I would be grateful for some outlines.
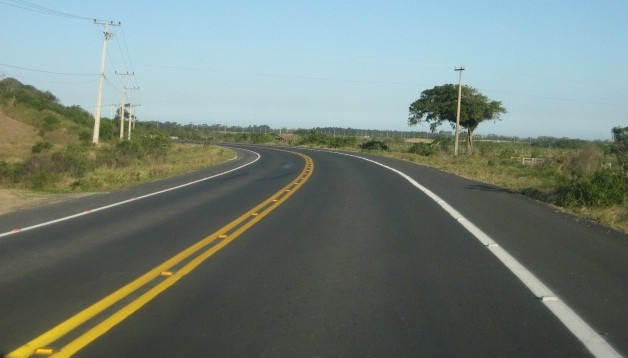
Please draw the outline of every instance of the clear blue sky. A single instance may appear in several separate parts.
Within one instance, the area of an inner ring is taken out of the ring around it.
[[[92,112],[96,101],[97,76],[102,46],[102,29],[87,20],[26,10],[34,5],[92,19],[122,21],[122,28],[111,28],[116,35],[109,44],[104,104],[120,103],[119,80],[114,72],[135,71],[135,76],[127,86],[139,86],[142,107],[138,109],[138,119],[232,125],[267,124],[273,127],[304,128],[331,126],[389,130],[407,130],[408,106],[426,89],[446,83],[458,83],[454,67],[465,66],[464,83],[480,90],[491,99],[501,101],[508,111],[500,121],[480,124],[476,134],[503,134],[524,137],[549,136],[609,140],[611,127],[628,124],[628,0],[568,1],[326,1],[138,1],[0,0],[0,73],[56,94],[65,105],[77,104]],[[87,75],[83,76],[42,73],[8,66],[16,66],[43,71]],[[427,132],[429,125],[410,127]],[[102,114],[109,116],[109,107]]]

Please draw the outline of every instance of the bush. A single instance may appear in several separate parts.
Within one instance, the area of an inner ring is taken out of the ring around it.
[[[155,131],[149,131],[148,133],[144,133],[137,139],[139,143],[141,149],[145,150],[145,154],[155,159],[164,157],[172,147],[172,143],[163,133]]]
[[[355,147],[357,143],[357,138],[355,137],[333,137],[329,139],[328,147],[332,148],[353,147]]]
[[[5,161],[0,161],[0,184],[6,184],[8,180],[8,182],[13,183],[17,183],[23,175],[24,171],[24,165],[21,163],[8,163]]]
[[[83,143],[88,143],[91,141],[92,137],[92,133],[88,130],[83,130],[79,132],[78,136],[80,141],[85,142]]]
[[[592,173],[599,168],[603,155],[602,151],[595,143],[588,143],[582,147],[578,154],[568,159],[565,168],[568,172],[574,176],[579,176]]]
[[[432,146],[425,143],[415,143],[408,149],[408,153],[412,153],[417,154],[424,156],[432,156],[436,154],[436,149]]]
[[[381,141],[375,140],[371,140],[360,145],[361,150],[371,150],[375,151],[379,150],[383,150],[385,151],[389,149],[387,144]]]
[[[600,207],[623,204],[628,190],[628,180],[621,175],[609,170],[598,170],[595,173],[581,176],[575,179],[568,185],[558,189],[555,198],[555,203],[561,206],[568,207],[591,206]]]
[[[306,133],[300,134],[299,139],[296,145],[302,145],[306,144],[315,145],[328,145],[330,136],[322,132],[312,130]]]
[[[40,130],[40,135],[42,136],[47,132],[51,132],[59,128],[61,123],[57,117],[51,115],[44,117]]]
[[[116,126],[112,120],[107,119],[103,118],[100,123],[99,138],[99,139],[108,140],[113,139],[115,138],[115,134]]]
[[[42,171],[40,171],[28,177],[28,186],[33,189],[45,189],[51,186],[55,183],[59,181],[61,176],[57,173],[53,173]]]
[[[119,141],[116,145],[112,155],[114,159],[118,164],[127,165],[134,159],[140,159],[144,158],[145,154],[145,150],[139,142],[135,141]]]
[[[513,148],[508,147],[501,150],[499,155],[501,159],[509,159],[515,156],[516,156],[516,150]]]
[[[32,175],[42,172],[53,174],[59,174],[66,173],[76,177],[80,177],[90,170],[92,166],[87,157],[87,152],[84,147],[75,145],[69,145],[65,150],[43,155],[36,155],[29,158],[25,163],[25,170]]]
[[[45,150],[52,148],[52,144],[48,142],[44,141],[39,141],[32,147],[31,152],[34,154],[40,153]]]
[[[610,151],[616,158],[621,169],[624,175],[628,176],[628,126],[626,127],[614,127],[612,130],[614,141],[611,146]]]

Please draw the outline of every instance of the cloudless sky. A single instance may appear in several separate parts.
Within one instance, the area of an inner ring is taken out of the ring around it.
[[[104,29],[87,19],[51,15],[49,9],[91,19],[120,21],[123,27],[109,27],[116,35],[108,42],[107,75],[103,105],[120,103],[120,79],[114,72],[134,71],[126,86],[139,86],[138,119],[192,123],[243,125],[267,124],[274,128],[348,127],[365,129],[429,131],[429,125],[407,127],[408,107],[427,88],[459,81],[455,67],[465,66],[463,83],[478,89],[492,100],[499,100],[508,111],[500,121],[480,124],[476,134],[500,134],[524,137],[548,136],[590,139],[610,139],[612,127],[628,125],[628,0],[518,1],[498,0],[486,1],[352,1],[158,1],[0,0],[0,73],[54,94],[66,105],[78,104],[92,113],[95,103]],[[103,116],[111,116],[109,107],[103,107]],[[46,8],[35,12],[32,5]]]

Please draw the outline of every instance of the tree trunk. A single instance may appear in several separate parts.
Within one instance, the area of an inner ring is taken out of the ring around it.
[[[467,140],[466,138],[467,146],[466,151],[468,155],[474,154],[473,153],[474,149],[473,142],[473,134],[474,128],[467,128]]]

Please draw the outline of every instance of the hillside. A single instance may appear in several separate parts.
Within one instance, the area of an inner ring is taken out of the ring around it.
[[[39,142],[50,148],[59,147],[80,142],[81,138],[88,138],[91,133],[93,120],[88,112],[78,106],[63,106],[53,94],[39,90],[31,86],[23,84],[14,78],[8,78],[0,81],[0,124],[3,129],[0,133],[0,160],[11,163],[25,160],[31,153],[33,147]]]
[[[31,152],[32,147],[40,140],[42,139],[35,127],[13,119],[5,115],[2,111],[2,106],[0,103],[0,128],[3,128],[0,132],[0,161],[13,162],[23,161]]]

